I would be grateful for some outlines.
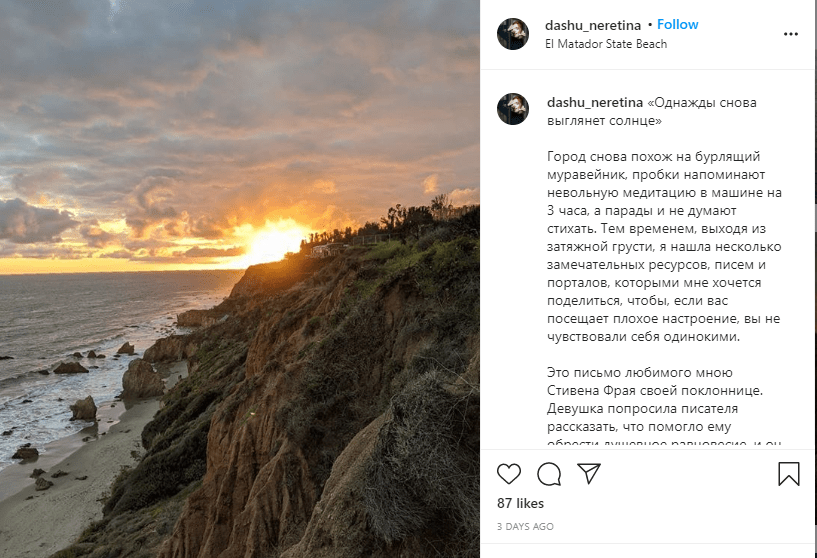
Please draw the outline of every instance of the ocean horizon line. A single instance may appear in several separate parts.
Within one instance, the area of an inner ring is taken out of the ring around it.
[[[139,274],[162,273],[180,273],[203,272],[231,272],[246,271],[247,267],[238,267],[234,268],[209,268],[187,269],[149,270],[117,270],[95,271],[46,272],[32,272],[10,273],[0,272],[0,277],[40,276],[59,275],[94,275],[117,274]]]

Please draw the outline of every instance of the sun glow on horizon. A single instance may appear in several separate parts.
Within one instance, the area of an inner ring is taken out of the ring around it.
[[[267,221],[265,226],[259,230],[253,229],[248,232],[247,254],[234,260],[230,264],[245,267],[257,264],[278,261],[284,258],[286,252],[298,252],[300,248],[300,243],[307,233],[307,229],[291,219],[281,219],[276,222]]]

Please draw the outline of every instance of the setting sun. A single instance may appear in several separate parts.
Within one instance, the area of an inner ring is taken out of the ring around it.
[[[306,236],[305,229],[292,219],[282,220],[273,223],[267,222],[264,228],[256,231],[254,230],[247,235],[251,239],[248,243],[247,252],[239,261],[241,266],[247,266],[281,260],[287,252],[299,252],[301,240]]]

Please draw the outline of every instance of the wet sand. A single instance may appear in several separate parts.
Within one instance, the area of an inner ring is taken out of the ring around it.
[[[132,466],[137,462],[130,452],[142,452],[141,431],[159,408],[158,398],[138,402],[120,416],[120,420],[95,440],[83,443],[80,448],[49,468],[41,460],[14,467],[24,467],[29,475],[34,468],[47,469],[41,477],[55,484],[45,491],[35,491],[34,479],[26,478],[27,486],[20,491],[0,502],[0,556],[27,558],[47,557],[72,543],[91,522],[102,518],[102,504],[99,500],[109,491],[112,482],[123,466]],[[67,475],[55,479],[51,476],[59,470],[66,471]],[[77,480],[85,475],[87,479]]]
[[[141,432],[160,407],[159,399],[155,398],[126,404],[121,401],[99,405],[97,425],[85,429],[79,433],[48,445],[36,461],[13,465],[0,472],[0,555],[18,558],[45,558],[73,543],[91,522],[102,519],[102,498],[109,493],[110,486],[123,466],[134,466],[137,461],[132,452],[142,455]],[[187,361],[156,366],[168,390],[188,374]],[[45,469],[42,478],[55,483],[46,491],[36,491],[34,485],[35,479],[28,477],[35,468]],[[52,479],[53,474],[60,470],[69,474]]]

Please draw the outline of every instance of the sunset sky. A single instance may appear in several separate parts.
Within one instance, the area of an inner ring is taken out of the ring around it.
[[[310,231],[357,226],[384,215],[390,205],[424,205],[438,193],[449,193],[455,206],[479,201],[478,33],[480,4],[472,0],[333,1],[63,0],[0,0],[0,273],[239,267],[278,256]]]

